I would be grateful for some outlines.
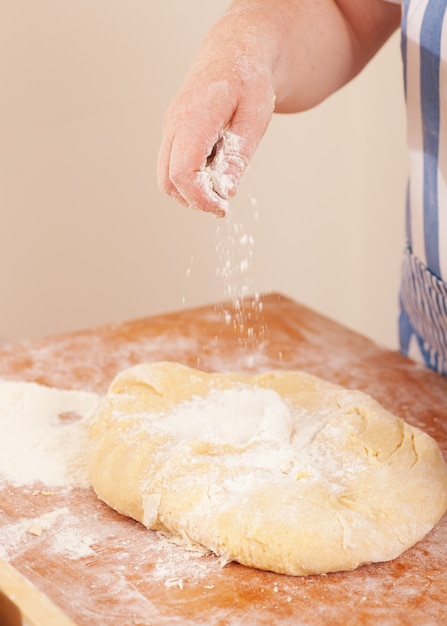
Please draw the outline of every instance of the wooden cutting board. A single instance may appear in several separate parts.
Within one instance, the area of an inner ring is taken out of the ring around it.
[[[172,545],[134,521],[122,517],[97,500],[91,489],[45,489],[45,485],[33,485],[19,489],[0,481],[0,526],[11,526],[9,565],[0,568],[0,588],[13,595],[33,626],[74,624],[78,626],[223,625],[399,625],[423,626],[447,623],[447,515],[422,542],[393,562],[364,566],[352,572],[297,578],[258,571],[233,563],[223,566],[217,557],[198,557]],[[221,304],[13,345],[0,349],[0,378],[12,380],[32,381],[60,388],[105,392],[113,376],[122,369],[143,361],[172,360],[209,371],[257,371],[271,369],[301,369],[345,386],[365,390],[388,409],[434,436],[447,456],[447,379],[427,370],[324,317],[278,294],[245,303],[242,311],[233,311]],[[53,524],[39,534],[25,532],[24,521],[60,511]],[[53,623],[33,609],[36,605],[60,616]],[[21,590],[11,593],[11,574]]]

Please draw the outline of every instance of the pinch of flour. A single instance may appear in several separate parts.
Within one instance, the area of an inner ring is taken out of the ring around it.
[[[212,201],[217,203],[222,211],[226,213],[228,209],[228,199],[234,192],[246,165],[240,151],[241,147],[241,138],[227,128],[215,145],[213,151],[203,171],[199,172],[198,179],[206,192]]]

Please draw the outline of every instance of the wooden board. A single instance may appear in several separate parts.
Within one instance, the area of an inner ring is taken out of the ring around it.
[[[7,626],[77,626],[74,622],[49,600],[48,596],[42,593],[16,570],[12,565],[0,559],[0,601],[0,626]]]
[[[253,570],[233,563],[223,567],[216,557],[197,558],[109,509],[87,489],[47,489],[41,484],[18,489],[0,482],[0,527],[11,526],[10,565],[79,626],[220,625],[296,625],[347,624],[412,626],[447,623],[447,516],[424,540],[393,562],[366,566],[352,572],[297,578]],[[392,411],[433,436],[447,455],[447,379],[424,369],[402,357],[280,295],[273,294],[245,304],[242,312],[226,312],[224,306],[211,306],[13,345],[0,349],[0,378],[30,381],[61,388],[88,390],[104,393],[113,376],[124,368],[143,361],[172,360],[210,371],[257,371],[271,369],[302,369],[351,388],[363,389]],[[53,524],[39,535],[26,532],[23,522],[59,510]]]

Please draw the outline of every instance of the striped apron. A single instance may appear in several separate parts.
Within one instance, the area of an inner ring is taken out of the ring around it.
[[[407,115],[409,162],[410,171],[407,196],[406,219],[406,235],[407,243],[403,258],[400,303],[399,334],[402,353],[447,376],[447,270],[447,0],[402,0],[402,51]]]

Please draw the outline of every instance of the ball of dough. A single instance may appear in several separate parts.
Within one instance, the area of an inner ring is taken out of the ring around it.
[[[173,362],[140,364],[117,375],[90,425],[88,460],[90,482],[100,498],[113,508],[182,544],[199,546],[245,565],[295,576],[353,569],[364,563],[392,560],[425,536],[447,509],[447,467],[435,440],[387,411],[368,395],[341,387],[300,371],[277,371],[258,374],[209,374]]]

